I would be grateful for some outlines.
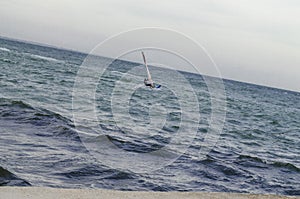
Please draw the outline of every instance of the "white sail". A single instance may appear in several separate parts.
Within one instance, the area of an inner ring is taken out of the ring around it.
[[[143,58],[146,68],[149,82],[150,81],[152,81],[151,75],[148,68],[145,56],[143,52],[142,53]]]

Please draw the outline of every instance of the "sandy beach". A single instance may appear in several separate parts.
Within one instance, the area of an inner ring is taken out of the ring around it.
[[[296,198],[300,198],[300,197],[284,196],[272,195],[250,194],[226,193],[216,193],[194,192],[142,192],[140,191],[136,192],[107,190],[97,189],[62,189],[52,188],[30,187],[0,187],[0,199],[51,199],[55,198],[64,199],[94,199],[98,198],[105,199],[120,199],[118,198],[127,199],[157,199],[161,198],[168,199],[229,199],[281,199]]]

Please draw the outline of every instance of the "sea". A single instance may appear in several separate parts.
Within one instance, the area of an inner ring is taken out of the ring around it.
[[[291,91],[223,79],[225,98],[225,112],[221,130],[208,151],[200,158],[197,154],[205,145],[205,136],[210,133],[209,128],[212,121],[212,99],[205,79],[202,75],[179,71],[178,73],[188,82],[193,91],[197,104],[190,103],[182,104],[191,99],[180,100],[179,96],[162,83],[161,89],[153,89],[143,86],[143,75],[136,77],[130,70],[141,64],[120,59],[114,61],[101,75],[95,85],[93,107],[96,120],[93,127],[87,122],[76,123],[75,118],[83,116],[89,117],[90,109],[85,109],[85,99],[77,101],[80,105],[74,113],[74,91],[79,71],[88,55],[84,53],[8,39],[0,37],[0,186],[29,186],[67,188],[97,188],[115,190],[144,191],[182,191],[258,193],[288,195],[300,195],[300,93]],[[186,149],[168,162],[155,168],[151,163],[169,157],[161,151],[171,143],[179,147],[185,144]],[[122,89],[115,89],[141,81],[132,91],[128,100],[122,97]],[[182,112],[183,105],[188,110],[197,112],[199,119],[195,128],[190,128],[190,120],[196,116],[189,115],[189,111]],[[102,147],[98,157],[90,146],[96,146],[100,139],[109,141],[110,145]],[[180,133],[183,142],[172,143],[172,139]],[[97,56],[99,66],[110,58]],[[89,135],[95,128],[101,138]],[[180,130],[182,121],[186,122],[184,131]],[[167,69],[163,69],[161,74],[168,74]],[[85,140],[85,133],[92,137]],[[179,88],[184,92],[186,87]],[[86,106],[91,106],[87,101]],[[191,139],[185,138],[192,135]]]

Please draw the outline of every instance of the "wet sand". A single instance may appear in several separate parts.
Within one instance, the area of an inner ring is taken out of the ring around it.
[[[295,198],[300,199],[300,197],[286,196],[271,195],[251,194],[227,193],[219,193],[197,192],[157,192],[125,191],[120,191],[97,189],[64,189],[52,188],[30,187],[0,187],[0,199],[82,199],[146,199],[161,199],[159,198],[168,199],[282,199]]]

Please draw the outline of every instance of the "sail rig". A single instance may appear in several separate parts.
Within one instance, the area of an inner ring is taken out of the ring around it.
[[[145,56],[143,52],[142,53],[141,51],[144,62],[147,72],[147,79],[150,81],[152,81],[151,75],[148,68]]]

